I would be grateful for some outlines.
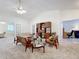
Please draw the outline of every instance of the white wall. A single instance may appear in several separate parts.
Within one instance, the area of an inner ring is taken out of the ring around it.
[[[79,9],[72,9],[68,10],[61,10],[60,14],[61,12],[61,18],[63,21],[70,20],[79,19]]]
[[[70,20],[79,19],[79,10],[78,9],[74,10],[75,9],[71,10],[60,10],[52,11],[48,11],[41,13],[36,17],[35,17],[31,23],[31,29],[32,29],[32,25],[36,25],[34,24],[42,22],[51,21],[52,23],[52,32],[57,32],[57,33],[59,37],[59,41],[62,41],[63,37],[62,39],[63,31],[63,26],[62,22],[65,21]],[[32,32],[32,30],[30,31]]]
[[[0,33],[6,32],[6,24],[0,24]]]
[[[21,33],[29,32],[29,24],[28,20],[20,19],[16,20],[13,22],[16,24],[20,24],[21,26]]]
[[[29,32],[29,24],[28,20],[22,19],[23,18],[11,17],[7,17],[7,19],[1,18],[0,17],[0,21],[2,21],[6,22],[6,24],[0,24],[0,32],[6,32],[6,36],[14,35],[16,31],[16,24],[20,24],[21,25],[21,29],[20,33],[24,33]],[[10,23],[14,24],[15,30],[15,32],[11,32],[7,31],[8,24],[12,24]],[[3,20],[3,19],[4,19],[5,20]]]

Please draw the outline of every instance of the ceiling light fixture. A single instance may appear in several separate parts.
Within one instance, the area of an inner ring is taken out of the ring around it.
[[[19,0],[19,5],[16,11],[18,14],[22,14],[26,13],[26,9],[25,11],[22,6],[22,2],[23,1]]]

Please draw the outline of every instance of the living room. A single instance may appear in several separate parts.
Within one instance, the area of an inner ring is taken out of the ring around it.
[[[78,59],[78,55],[79,53],[78,49],[79,49],[78,45],[79,41],[77,38],[77,41],[74,37],[74,39],[70,38],[71,39],[65,38],[63,38],[63,22],[65,21],[69,21],[73,20],[73,21],[77,19],[78,21],[79,17],[79,5],[73,5],[78,2],[77,0],[73,1],[67,0],[68,1],[62,0],[64,1],[60,0],[62,1],[55,0],[57,1],[53,0],[45,1],[46,0],[40,1],[41,0],[36,1],[36,0],[34,1],[30,0],[29,2],[28,0],[26,1],[22,0],[24,5],[23,6],[27,12],[24,14],[17,14],[16,10],[17,6],[16,6],[19,0],[17,2],[16,0],[12,1],[8,0],[9,1],[4,2],[4,0],[0,0],[2,2],[0,2],[1,4],[0,9],[1,7],[0,12],[0,32],[1,34],[5,33],[6,34],[1,37],[3,38],[0,38],[1,49],[0,50],[1,53],[0,54],[1,59],[23,59],[21,58],[27,59],[25,58],[32,59],[46,59],[44,58],[51,59]],[[59,45],[57,50],[56,48],[52,46],[47,43],[46,44],[45,49],[45,53],[42,52],[42,49],[37,49],[33,51],[33,54],[31,50],[32,49],[27,49],[25,53],[25,47],[21,44],[17,44],[17,46],[14,42],[15,37],[16,39],[16,35],[18,35],[22,33],[27,34],[31,34],[36,33],[36,25],[40,23],[44,23],[47,22],[51,22],[51,33],[56,33],[58,37],[58,39]]]

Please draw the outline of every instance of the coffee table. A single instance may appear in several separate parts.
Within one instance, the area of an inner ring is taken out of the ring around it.
[[[45,53],[45,46],[43,45],[37,44],[39,45],[33,46],[32,47],[32,52],[33,54],[33,50],[36,49],[43,48],[43,53]]]

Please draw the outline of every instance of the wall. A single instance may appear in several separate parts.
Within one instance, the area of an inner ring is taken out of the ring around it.
[[[62,41],[63,37],[62,34],[63,36],[63,21],[71,20],[78,19],[79,19],[79,15],[77,14],[79,14],[79,10],[77,9],[72,9],[70,10],[62,10],[48,11],[44,12],[40,14],[36,17],[35,17],[31,23],[31,29],[32,29],[32,25],[35,25],[37,23],[51,21],[52,23],[52,32],[57,32],[57,33],[59,37],[59,41],[61,41],[62,43],[63,39]],[[32,30],[31,31],[32,34]]]
[[[22,19],[23,18],[11,17],[7,17],[7,19],[3,18],[0,18],[0,21],[3,21],[7,23],[5,24],[0,24],[0,32],[6,32],[6,36],[10,36],[16,34],[15,32],[16,32],[16,24],[20,24],[21,25],[21,29],[20,33],[30,32],[29,31],[29,29],[28,24],[29,26],[28,20]],[[14,32],[11,32],[7,31],[8,24],[14,24],[15,31]]]
[[[60,11],[61,15],[62,22],[63,21],[72,20],[79,19],[79,9],[71,9],[69,10],[62,10]]]
[[[6,24],[0,24],[0,33],[2,33],[6,31]]]
[[[28,20],[20,19],[14,21],[15,25],[18,24],[20,24],[21,28],[21,33],[29,32],[29,24]]]

